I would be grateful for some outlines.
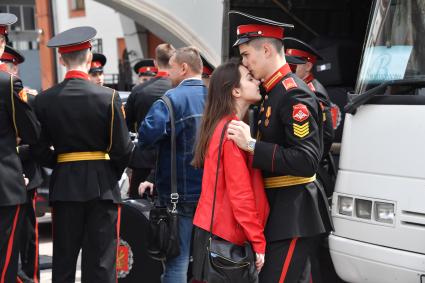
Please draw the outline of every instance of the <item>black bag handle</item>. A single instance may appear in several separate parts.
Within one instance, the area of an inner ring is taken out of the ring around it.
[[[165,95],[160,98],[164,101],[168,109],[170,118],[171,138],[171,192],[170,196],[171,202],[173,206],[171,212],[173,213],[177,213],[177,205],[179,197],[179,195],[177,191],[177,185],[176,162],[176,142],[175,123],[175,119],[173,106],[170,99],[166,96]]]
[[[215,211],[216,192],[218,179],[218,175],[220,162],[221,157],[222,147],[223,142],[225,133],[228,125],[230,122],[230,120],[225,123],[225,124],[222,131],[220,141],[218,153],[218,158],[217,162],[216,173],[214,189],[214,196],[212,208],[212,212],[210,226],[210,241],[212,237],[213,219]]]

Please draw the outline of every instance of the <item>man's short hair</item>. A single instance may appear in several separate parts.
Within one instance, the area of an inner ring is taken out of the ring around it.
[[[87,55],[89,51],[89,49],[83,49],[85,50],[81,50],[68,53],[62,53],[61,56],[63,60],[66,65],[81,65],[85,63],[86,63]]]
[[[184,47],[177,49],[174,55],[175,61],[179,64],[181,64],[186,63],[193,72],[197,74],[201,74],[202,72],[202,61],[201,59],[199,50],[197,48],[192,46],[187,46],[189,47]]]
[[[249,41],[248,44],[252,46],[256,49],[258,49],[260,48],[262,44],[267,43],[271,44],[275,49],[278,53],[283,53],[283,44],[282,40],[277,39],[273,38],[269,38],[265,37],[267,38],[257,38]]]
[[[165,43],[164,44],[160,44],[156,47],[155,52],[155,59],[156,63],[159,68],[170,68],[169,61],[175,51],[175,49],[171,44]]]

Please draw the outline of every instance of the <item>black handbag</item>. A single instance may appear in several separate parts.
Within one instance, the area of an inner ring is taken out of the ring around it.
[[[227,122],[224,127],[221,136],[219,147],[216,173],[214,191],[214,198],[212,208],[212,213],[210,225],[209,240],[206,249],[207,255],[204,268],[204,279],[209,283],[239,283],[253,283],[258,282],[258,273],[255,266],[255,255],[250,244],[246,242],[243,246],[237,245],[213,235],[213,220],[214,216],[217,187],[218,174],[223,141],[226,129],[229,122]]]
[[[172,104],[168,97],[164,96],[161,98],[167,106],[170,116],[171,138],[171,192],[170,196],[171,202],[171,206],[156,206],[150,211],[149,218],[149,225],[147,249],[149,256],[153,259],[162,261],[171,259],[178,256],[180,254],[179,233],[179,227],[177,211],[177,206],[179,195],[177,192],[176,157],[175,117]]]

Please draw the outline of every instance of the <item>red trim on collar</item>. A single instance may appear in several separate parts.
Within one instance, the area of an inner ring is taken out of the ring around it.
[[[8,69],[6,64],[2,63],[0,65],[0,71],[7,72],[8,72]]]
[[[315,64],[317,60],[317,57],[314,55],[308,52],[302,50],[296,49],[287,49],[286,51],[286,55],[290,55],[295,56],[302,57],[306,59],[313,64]]]
[[[310,74],[305,78],[302,80],[307,84],[314,80],[314,78],[313,74]]]
[[[157,75],[154,77],[169,77],[169,73],[165,71],[158,71]]]
[[[287,74],[291,72],[291,70],[288,64],[287,63],[284,65],[279,69],[276,72],[263,82],[263,85],[266,91],[268,92],[279,82],[281,78],[285,77]]]
[[[210,75],[212,74],[212,70],[209,68],[205,66],[203,66],[202,74],[205,75],[211,76]]]
[[[83,43],[67,46],[65,46],[59,47],[58,51],[60,54],[73,52],[76,51],[87,49],[91,48],[92,46],[90,41],[83,42]]]
[[[72,71],[68,71],[65,76],[65,79],[70,79],[74,78],[79,79],[89,80],[89,75],[86,73],[82,71],[76,70],[70,70]]]

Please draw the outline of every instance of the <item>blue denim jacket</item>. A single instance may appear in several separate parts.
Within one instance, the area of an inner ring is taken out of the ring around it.
[[[182,82],[175,88],[166,92],[165,95],[169,97],[174,107],[176,136],[177,183],[177,187],[180,198],[178,203],[184,203],[197,202],[200,194],[202,181],[202,170],[194,168],[191,164],[197,132],[200,126],[207,93],[207,89],[201,79],[189,79]],[[154,146],[159,147],[159,153],[155,184],[160,197],[160,201],[169,203],[170,197],[170,177],[171,167],[170,163],[171,155],[170,134],[171,136],[169,113],[165,103],[160,99],[155,102],[150,109],[139,129],[139,146],[142,148],[148,148]]]

